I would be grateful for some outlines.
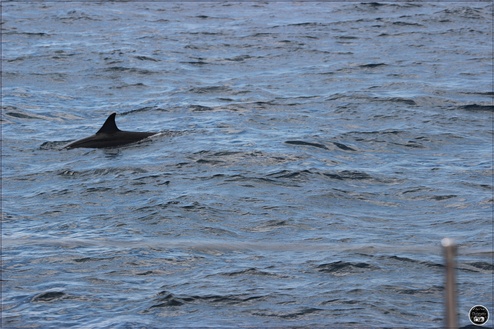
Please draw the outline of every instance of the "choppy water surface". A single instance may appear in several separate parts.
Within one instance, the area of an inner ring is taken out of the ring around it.
[[[458,241],[459,322],[468,325],[467,311],[480,303],[492,309],[493,242],[492,229],[492,3],[464,3],[145,3],[32,3],[4,2],[2,31],[3,57],[3,208],[3,328],[247,327],[440,327],[443,323],[443,262],[439,242],[445,235]],[[150,140],[118,149],[59,150],[65,142],[94,134],[111,112],[117,112],[117,125],[125,130],[162,132]]]

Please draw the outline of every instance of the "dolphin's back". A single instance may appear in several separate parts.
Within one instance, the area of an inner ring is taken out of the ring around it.
[[[63,147],[67,149],[78,148],[99,148],[116,147],[136,142],[156,134],[153,132],[137,132],[123,131],[118,128],[115,122],[116,113],[112,113],[107,119],[103,125],[96,134],[70,143]]]

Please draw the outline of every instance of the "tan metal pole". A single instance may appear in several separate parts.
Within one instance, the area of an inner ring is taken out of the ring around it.
[[[456,269],[456,265],[455,260],[457,252],[457,246],[453,239],[445,238],[440,241],[442,243],[445,261],[445,327],[449,329],[458,329],[457,310],[456,277],[455,273]]]

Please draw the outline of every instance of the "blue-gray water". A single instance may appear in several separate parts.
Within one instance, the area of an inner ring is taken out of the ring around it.
[[[260,327],[384,327],[431,328],[443,325],[443,261],[439,240],[452,236],[460,245],[458,261],[459,325],[469,325],[468,310],[477,303],[493,308],[492,161],[492,3],[467,3],[210,3],[145,3],[3,2],[2,49],[3,108],[2,113],[3,239],[2,323],[5,328],[71,328]],[[111,112],[117,112],[117,125],[125,130],[162,132],[150,140],[118,149],[60,149],[64,143],[94,134]]]

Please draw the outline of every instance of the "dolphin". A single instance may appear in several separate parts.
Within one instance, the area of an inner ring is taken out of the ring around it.
[[[115,122],[116,113],[112,113],[106,120],[102,127],[93,135],[70,143],[64,146],[63,149],[84,148],[101,148],[116,147],[136,142],[156,134],[155,132],[137,132],[123,131],[118,128]]]

